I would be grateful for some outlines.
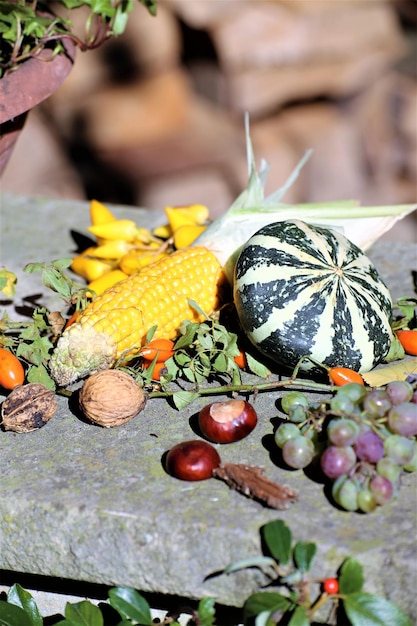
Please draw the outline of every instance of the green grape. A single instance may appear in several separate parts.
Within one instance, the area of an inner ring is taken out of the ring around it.
[[[347,383],[338,390],[336,395],[345,395],[349,397],[351,401],[355,404],[359,404],[367,394],[367,389],[362,385],[358,383]]]
[[[338,476],[334,481],[331,488],[331,493],[333,498],[337,503],[337,495],[339,491],[339,490],[343,484],[347,479],[347,475],[343,473],[343,475]]]
[[[338,413],[348,414],[352,414],[355,409],[355,403],[350,399],[348,395],[340,393],[338,393],[330,400],[330,409]]]
[[[374,496],[370,490],[365,488],[363,488],[358,491],[357,498],[357,502],[359,510],[365,513],[372,512],[377,507],[377,503]]]
[[[414,441],[401,435],[394,434],[387,437],[384,443],[385,455],[393,459],[397,464],[402,466],[410,463],[414,455]]]
[[[297,391],[292,391],[284,394],[281,399],[281,407],[283,412],[289,414],[290,409],[295,408],[293,407],[299,406],[307,408],[309,406],[309,402],[307,397],[304,393]]]
[[[286,441],[292,438],[296,437],[300,435],[300,430],[294,423],[286,422],[281,424],[276,431],[274,437],[275,442],[278,447],[282,448]]]
[[[335,501],[344,509],[348,511],[356,511],[358,508],[358,492],[359,490],[355,482],[351,479],[347,478],[340,486],[335,495]]]
[[[301,469],[309,465],[313,460],[315,452],[315,447],[311,440],[300,435],[286,441],[282,448],[283,459],[287,465],[295,469]]]
[[[386,456],[377,461],[376,468],[377,473],[385,477],[390,480],[393,484],[397,483],[400,477],[401,473],[401,467],[391,458]]]
[[[307,416],[307,408],[301,405],[294,405],[296,406],[291,406],[288,411],[288,417],[291,422],[296,423],[301,423],[305,421]]]
[[[414,442],[414,453],[412,459],[402,467],[407,472],[413,472],[417,470],[417,442]]]

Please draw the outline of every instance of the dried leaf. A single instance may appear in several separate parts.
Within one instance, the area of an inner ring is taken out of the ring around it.
[[[405,380],[410,374],[417,374],[417,358],[411,358],[402,360],[393,364],[390,364],[362,375],[367,384],[373,387],[380,387],[397,380]]]
[[[231,488],[241,493],[247,497],[258,501],[270,508],[282,510],[287,508],[291,502],[297,499],[298,495],[295,491],[288,487],[271,481],[263,475],[264,470],[260,467],[249,466],[242,464],[234,464],[226,463],[221,465],[213,471],[213,476],[223,481]]]

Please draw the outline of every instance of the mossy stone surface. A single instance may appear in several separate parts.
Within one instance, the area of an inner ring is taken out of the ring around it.
[[[266,522],[281,517],[290,527],[296,540],[317,541],[318,549],[313,574],[321,577],[332,576],[348,554],[363,563],[367,590],[390,598],[417,620],[415,590],[417,585],[416,522],[416,475],[410,474],[403,481],[398,498],[375,513],[363,515],[338,510],[329,503],[322,484],[308,478],[303,471],[284,470],[271,439],[279,413],[280,392],[258,394],[255,401],[259,422],[249,437],[232,445],[217,446],[223,461],[263,466],[268,478],[297,489],[300,499],[284,511],[273,511],[228,489],[224,483],[213,479],[197,483],[185,483],[168,476],[163,467],[164,454],[177,442],[198,437],[194,427],[196,413],[208,400],[202,399],[178,412],[164,399],[149,400],[144,411],[129,423],[108,430],[89,423],[77,412],[76,385],[73,398],[58,397],[59,411],[42,429],[24,435],[0,431],[0,569],[112,585],[128,585],[140,591],[178,595],[195,599],[210,595],[223,604],[240,607],[249,594],[268,581],[256,568],[227,575],[219,574],[229,563],[260,553],[259,528]],[[52,301],[41,286],[39,274],[23,275],[22,268],[27,262],[51,260],[75,254],[76,246],[71,231],[85,235],[89,221],[88,204],[3,196],[1,264],[20,275],[15,305],[3,303],[10,316],[24,318],[26,307],[44,302],[50,307]],[[379,242],[369,254],[395,297],[413,294],[411,275],[414,246]],[[165,221],[162,214],[120,207],[116,212],[147,226]]]

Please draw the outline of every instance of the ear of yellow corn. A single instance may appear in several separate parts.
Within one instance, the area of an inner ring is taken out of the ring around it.
[[[224,278],[222,268],[215,255],[203,247],[194,247],[177,251],[145,267],[138,272],[117,283],[95,298],[76,321],[61,336],[50,360],[51,375],[59,385],[64,386],[96,371],[112,367],[119,357],[138,353],[150,328],[157,326],[154,337],[176,338],[180,324],[185,320],[203,321],[197,311],[190,306],[189,299],[193,299],[208,316],[219,307],[221,287]]]

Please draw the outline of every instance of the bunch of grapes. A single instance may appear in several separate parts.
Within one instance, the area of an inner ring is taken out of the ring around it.
[[[331,400],[318,403],[310,403],[306,395],[299,391],[288,391],[282,398],[282,409],[287,415],[287,421],[281,423],[274,435],[277,446],[281,449],[283,459],[288,466],[297,469],[307,468],[313,461],[319,461],[323,474],[332,482],[332,497],[339,506],[346,510],[367,513],[388,502],[397,495],[403,473],[417,470],[417,383],[407,381],[393,381],[383,388],[371,389],[356,383],[349,383],[340,387]]]

